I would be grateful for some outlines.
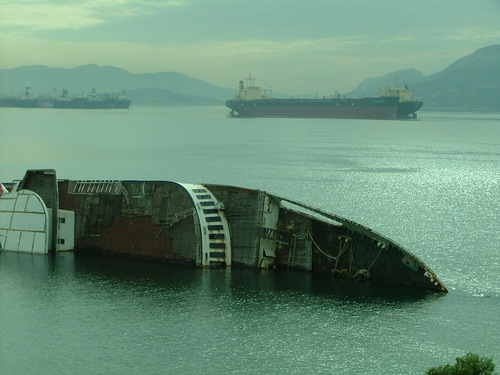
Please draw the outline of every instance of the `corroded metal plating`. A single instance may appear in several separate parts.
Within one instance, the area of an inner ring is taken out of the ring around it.
[[[81,181],[58,180],[54,185],[55,171],[37,170],[28,172],[19,185],[39,195],[47,206],[53,206],[56,220],[66,212],[74,215],[74,250],[81,253],[94,252],[184,263],[202,267],[218,267],[277,268],[303,270],[308,272],[328,274],[338,278],[362,280],[401,285],[436,292],[447,292],[446,288],[431,269],[419,258],[392,240],[356,222],[263,191],[212,184],[189,184],[166,181]],[[49,231],[53,244],[59,243],[62,234],[57,225]],[[55,245],[48,250],[57,250]]]

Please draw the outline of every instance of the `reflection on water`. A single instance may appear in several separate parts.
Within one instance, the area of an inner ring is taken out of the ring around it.
[[[253,368],[262,373],[329,373],[331,365],[339,373],[361,373],[364,366],[373,365],[381,337],[406,330],[419,321],[440,297],[435,295],[409,294],[393,288],[346,282],[300,272],[240,270],[208,270],[126,258],[75,255],[68,253],[46,256],[0,253],[2,272],[0,278],[2,297],[0,334],[10,342],[9,353],[17,353],[1,364],[2,374],[17,368],[27,373],[60,371],[63,367],[53,363],[63,355],[66,364],[77,367],[83,357],[96,356],[120,361],[117,369],[107,361],[90,361],[72,373],[124,373],[124,365],[133,372],[147,365],[156,373],[164,370],[168,373],[254,373]],[[340,356],[352,356],[352,351],[373,353],[353,366],[340,366]],[[401,364],[393,363],[394,368],[401,369]],[[378,331],[378,337],[372,337],[373,330]],[[414,341],[408,337],[402,340],[409,343]],[[273,369],[276,364],[280,364],[280,370]],[[393,343],[388,343],[389,348],[395,349]]]
[[[162,291],[168,291],[190,288],[199,288],[207,293],[226,294],[236,298],[240,296],[273,294],[286,293],[292,295],[306,295],[321,298],[369,303],[413,302],[439,296],[404,287],[375,284],[359,281],[335,279],[327,275],[315,275],[308,272],[277,270],[231,269],[212,270],[193,268],[187,266],[118,257],[86,255],[76,254],[74,264],[76,277],[89,278],[106,278],[129,286],[131,290],[144,287],[158,289]]]
[[[63,373],[69,370],[74,374],[133,374],[147,367],[150,373],[234,373],[319,374],[323,373],[364,374],[367,367],[378,367],[381,373],[421,373],[447,355],[467,350],[476,340],[487,349],[498,342],[498,335],[474,335],[477,329],[489,324],[493,333],[498,300],[482,302],[482,318],[486,321],[471,323],[469,316],[474,313],[474,304],[463,300],[462,296],[409,293],[397,288],[336,280],[329,277],[298,272],[242,270],[208,270],[141,260],[62,253],[52,256],[0,253],[0,336],[10,344],[3,349],[6,360],[0,362],[0,373]],[[393,352],[405,358],[403,362],[395,359]]]
[[[226,119],[224,106],[180,108],[133,108],[127,111],[56,111],[1,108],[0,179],[8,182],[22,177],[26,169],[55,168],[61,179],[144,179],[225,184],[261,189],[359,222],[399,242],[427,263],[451,291],[446,295],[409,294],[403,290],[364,283],[352,283],[304,273],[245,270],[202,270],[136,260],[59,254],[52,257],[0,253],[0,374],[70,374],[183,374],[187,373],[226,374],[423,374],[427,368],[449,362],[470,351],[500,360],[499,308],[500,304],[498,211],[499,151],[498,114],[419,113],[419,121],[379,121],[312,119]]]

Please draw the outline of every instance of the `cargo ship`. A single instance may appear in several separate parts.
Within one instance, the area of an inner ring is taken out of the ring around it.
[[[107,109],[118,108],[125,109],[129,108],[131,104],[131,100],[124,92],[120,93],[108,93],[98,94],[93,88],[91,94],[86,96],[74,97],[69,95],[67,90],[63,88],[62,96],[55,96],[47,95],[43,96],[33,95],[30,92],[30,88],[26,87],[24,93],[18,96],[0,96],[0,107],[40,108],[80,109]]]
[[[416,117],[416,112],[424,103],[414,101],[411,93],[407,88],[396,88],[386,89],[383,95],[376,97],[354,98],[343,98],[338,94],[332,97],[309,99],[300,99],[296,98],[286,99],[272,98],[268,90],[264,90],[254,84],[255,79],[250,77],[246,79],[246,85],[242,79],[239,83],[239,89],[234,98],[226,101],[226,105],[230,110],[230,116],[251,117],[281,117],[304,118],[333,118],[356,119],[390,119]]]
[[[409,290],[417,290],[446,293],[446,288],[431,269],[416,256],[392,240],[354,221],[260,190],[224,185],[183,183],[170,181],[84,180],[57,179],[54,169],[27,170],[22,179],[0,186],[0,249],[4,251],[44,254],[59,251],[74,251],[80,254],[98,253],[186,264],[194,267],[221,268],[286,269],[328,275],[333,278],[377,284],[394,284]]]

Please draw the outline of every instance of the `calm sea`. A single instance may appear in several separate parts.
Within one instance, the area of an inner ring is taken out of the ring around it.
[[[228,109],[216,107],[133,107],[128,110],[100,110],[0,109],[0,180],[6,182],[22,178],[26,169],[55,168],[60,179],[143,179],[226,184],[265,190],[358,221],[395,240],[417,255],[435,271],[450,291],[448,295],[410,295],[394,290],[334,282],[309,275],[241,270],[209,271],[127,259],[77,256],[69,253],[46,256],[0,253],[0,374],[424,374],[427,368],[451,362],[468,351],[491,357],[500,369],[500,114],[419,112],[418,121],[299,119],[237,119],[227,117]]]

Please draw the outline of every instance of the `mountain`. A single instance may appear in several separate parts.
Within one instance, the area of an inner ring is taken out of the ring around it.
[[[18,94],[27,86],[31,87],[33,93],[44,94],[56,91],[60,94],[64,87],[74,96],[79,96],[82,92],[89,93],[93,87],[99,92],[119,92],[124,90],[131,96],[133,104],[161,105],[182,104],[189,105],[212,104],[223,104],[225,100],[234,96],[235,90],[222,88],[177,72],[166,72],[139,74],[134,74],[120,68],[108,66],[87,65],[68,69],[36,65],[0,70],[0,94]],[[344,95],[347,97],[355,97],[378,96],[382,87],[408,84],[416,98],[424,102],[424,109],[449,110],[477,110],[500,111],[500,45],[493,45],[479,49],[473,53],[458,60],[442,71],[428,76],[414,69],[397,70],[380,77],[373,77],[362,81],[356,89]],[[287,96],[274,94],[279,97]]]
[[[357,88],[346,95],[354,97],[375,96],[379,94],[379,89],[387,86],[402,85],[407,83],[417,99],[423,100],[425,109],[458,110],[485,110],[500,111],[500,45],[492,45],[477,50],[473,53],[458,60],[442,71],[425,77],[418,71],[410,69],[393,72],[380,77],[370,78],[361,82]]]
[[[346,94],[346,97],[371,97],[380,95],[380,89],[385,87],[394,86],[400,86],[407,84],[413,89],[414,84],[418,83],[424,80],[425,78],[422,73],[414,69],[406,69],[392,72],[380,77],[374,77],[366,79],[360,83],[356,89]]]
[[[63,88],[67,89],[74,96],[80,95],[82,92],[89,93],[94,86],[97,92],[118,92],[125,90],[132,98],[134,103],[149,104],[163,104],[167,103],[186,104],[219,103],[234,95],[234,89],[225,89],[177,72],[162,72],[156,73],[134,74],[119,68],[108,66],[87,65],[69,69],[55,68],[39,65],[0,70],[0,94],[18,94],[27,86],[31,87],[33,93],[43,94],[55,92],[61,93]]]
[[[425,80],[414,85],[414,90],[423,100],[428,108],[453,109],[458,107],[455,103],[459,103],[459,108],[465,110],[500,110],[500,44],[479,49],[475,52],[455,62],[443,71],[429,76]]]

